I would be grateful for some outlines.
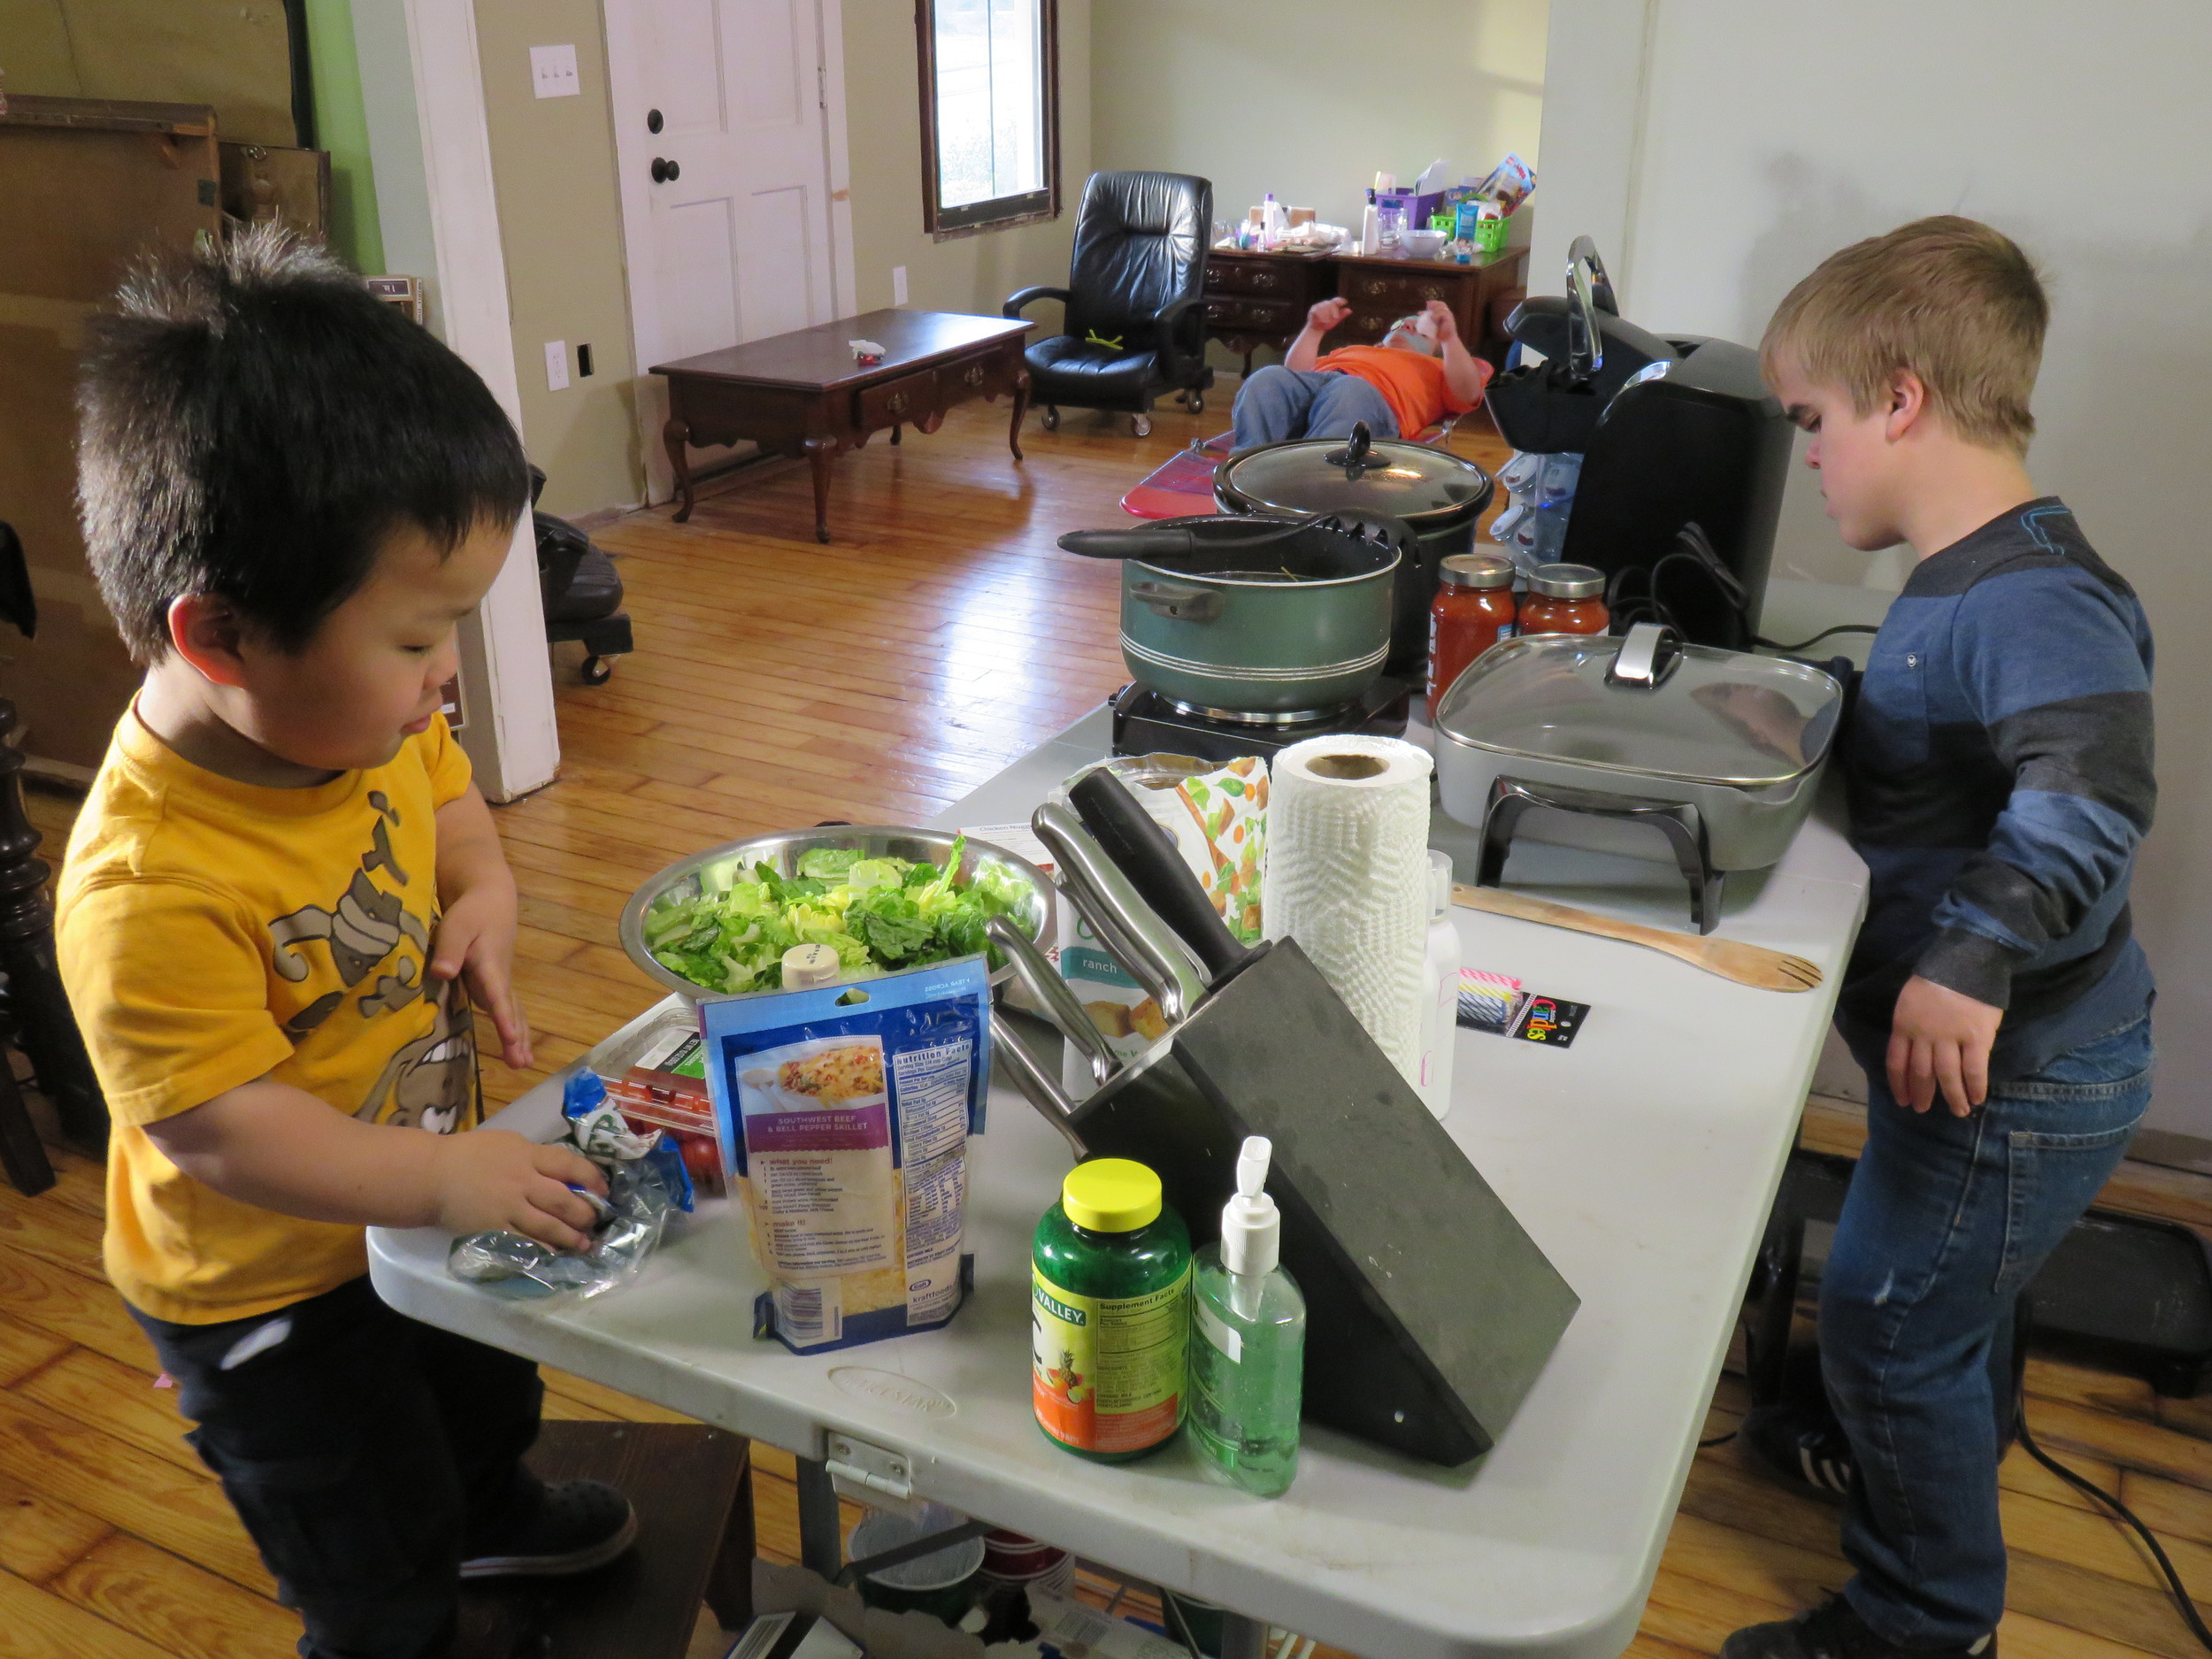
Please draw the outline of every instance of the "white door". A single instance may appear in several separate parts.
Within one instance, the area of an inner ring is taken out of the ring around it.
[[[608,50],[638,370],[829,320],[835,315],[828,76],[825,73],[823,0],[607,0]],[[668,469],[659,434],[665,405],[664,383],[645,375],[639,402],[653,499],[668,494]]]

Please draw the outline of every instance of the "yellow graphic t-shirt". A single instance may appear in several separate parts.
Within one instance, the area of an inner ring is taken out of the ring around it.
[[[435,810],[467,790],[471,768],[440,716],[386,765],[296,790],[230,781],[184,760],[157,740],[131,711],[122,718],[75,827],[58,889],[58,938],[63,975],[111,1113],[104,1258],[110,1279],[132,1304],[157,1318],[194,1325],[253,1317],[330,1290],[367,1271],[364,1228],[293,1218],[224,1196],[179,1171],[144,1129],[265,1074],[362,1119],[449,1132],[472,1127],[480,1116],[469,1012],[458,987],[426,986],[426,966],[437,923]]]

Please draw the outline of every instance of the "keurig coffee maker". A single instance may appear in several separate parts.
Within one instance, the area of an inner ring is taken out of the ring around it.
[[[1755,634],[1793,436],[1785,411],[1762,383],[1755,350],[1724,340],[1656,335],[1620,318],[1610,281],[1589,238],[1579,237],[1571,249],[1564,297],[1531,296],[1514,311],[1506,326],[1517,346],[1510,366],[1489,388],[1486,400],[1502,435],[1532,464],[1523,470],[1571,479],[1571,497],[1554,489],[1520,521],[1521,557],[1590,565],[1606,572],[1617,625],[1647,617],[1671,622],[1689,641],[1743,649]],[[1536,515],[1554,515],[1538,539]]]

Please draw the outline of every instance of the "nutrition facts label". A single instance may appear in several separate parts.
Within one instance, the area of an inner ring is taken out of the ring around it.
[[[925,1164],[906,1165],[906,1270],[908,1279],[908,1323],[926,1324],[944,1317],[954,1308],[958,1294],[958,1256],[962,1236],[966,1161],[964,1148]]]
[[[964,1148],[967,1133],[969,1093],[973,1060],[973,1041],[964,1037],[952,1041],[896,1053],[892,1066],[895,1094],[899,1118],[901,1163],[910,1168]]]

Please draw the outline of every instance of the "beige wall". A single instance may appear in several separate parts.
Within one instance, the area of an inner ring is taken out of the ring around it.
[[[857,303],[862,311],[892,305],[892,267],[907,266],[910,308],[996,315],[1003,298],[1023,285],[1065,282],[1076,204],[1092,165],[1091,0],[1059,0],[1062,173],[1065,210],[1057,220],[935,242],[921,227],[919,96],[912,0],[844,0],[842,12]],[[1041,303],[1030,313],[1043,331],[1057,326],[1057,306]]]
[[[549,477],[542,505],[566,515],[641,500],[645,486],[635,420],[626,291],[600,6],[593,0],[474,0],[527,449]],[[1063,168],[1069,211],[1053,222],[937,242],[921,230],[919,108],[911,0],[845,0],[842,14],[857,304],[862,311],[892,304],[892,267],[907,266],[910,307],[995,314],[1006,295],[1024,285],[1064,280],[1075,202],[1091,166],[1090,0],[1060,0]],[[577,45],[582,96],[539,101],[531,91],[528,47],[567,42]],[[572,386],[563,393],[546,390],[542,347],[549,339],[570,342]],[[592,343],[597,371],[590,380],[574,378],[573,346]],[[1056,307],[1036,308],[1041,324],[1056,323]]]
[[[526,449],[549,477],[541,505],[549,511],[570,515],[641,500],[644,488],[634,405],[633,362],[601,12],[597,0],[474,0]],[[582,90],[580,96],[541,100],[534,96],[527,54],[531,45],[574,44]],[[571,383],[559,393],[547,389],[544,345],[555,340],[567,342]],[[578,377],[575,348],[586,342],[594,349],[595,374]]]
[[[1962,211],[2014,235],[2043,269],[2053,299],[2029,465],[2039,488],[2063,495],[2101,554],[2139,591],[2157,637],[2157,818],[2133,879],[2134,924],[2160,979],[2154,1126],[2212,1137],[2212,659],[2195,637],[2212,609],[2212,572],[2201,531],[2205,434],[2212,429],[2212,326],[2200,277],[2212,250],[2212,109],[2199,82],[2212,52],[2212,7],[2123,7],[2108,27],[2083,30],[2078,8],[2058,0],[2022,0],[1994,30],[1984,0],[1862,0],[1841,29],[1835,12],[1752,0],[1669,0],[1647,35],[1645,0],[1556,0],[1548,217],[1538,224],[1540,267],[1556,272],[1566,236],[1588,231],[1608,256],[1624,314],[1650,327],[1755,342],[1787,288],[1838,247],[1927,213]],[[1793,466],[1774,550],[1776,573],[1894,589],[1908,568],[1899,552],[1855,553],[1822,514],[1816,479]],[[2054,204],[2050,182],[2074,169],[2093,131],[2100,186]],[[2047,119],[2047,91],[2059,87],[2068,120]],[[1868,119],[1876,111],[1912,111],[1909,120]],[[1686,212],[1681,180],[1698,182]]]
[[[1485,173],[1509,150],[1537,163],[1548,0],[1381,0],[1349,9],[1333,0],[1110,0],[1097,8],[1092,31],[1093,150],[1099,168],[1155,168],[1196,173],[1213,180],[1216,219],[1229,220],[1271,190],[1287,205],[1314,206],[1324,220],[1355,227],[1375,171],[1393,170],[1404,183],[1440,155],[1450,165],[1452,179]]]

